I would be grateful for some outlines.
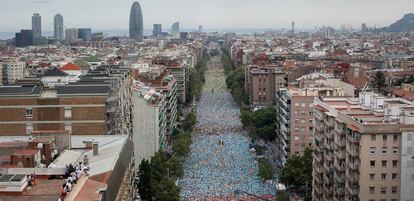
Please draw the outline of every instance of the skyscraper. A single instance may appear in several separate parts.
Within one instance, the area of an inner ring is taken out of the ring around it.
[[[54,17],[54,36],[55,40],[62,41],[64,38],[63,34],[64,32],[63,20],[63,16],[59,14],[56,14]]]
[[[176,33],[180,32],[180,26],[179,22],[175,22],[171,27],[171,31],[174,33]]]
[[[366,32],[367,31],[367,27],[366,23],[363,23],[361,29],[362,32]]]
[[[291,32],[294,33],[295,33],[295,22],[292,22],[292,27]]]
[[[202,33],[203,31],[203,25],[199,25],[199,32]]]
[[[143,19],[141,7],[139,3],[138,2],[134,2],[132,5],[130,13],[129,26],[129,37],[138,41],[142,41],[143,39]]]
[[[154,24],[153,27],[153,36],[159,36],[161,34],[162,30],[162,25],[160,24]]]
[[[40,14],[36,13],[34,13],[32,17],[32,23],[33,37],[41,37],[41,18]]]

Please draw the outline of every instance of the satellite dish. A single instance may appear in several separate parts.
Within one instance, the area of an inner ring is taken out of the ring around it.
[[[43,148],[43,144],[42,143],[38,143],[37,146],[37,147],[39,150]]]

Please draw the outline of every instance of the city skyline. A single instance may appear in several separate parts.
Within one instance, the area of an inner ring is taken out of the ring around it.
[[[261,0],[261,4],[251,1],[241,1],[229,0],[217,2],[213,1],[198,1],[177,0],[171,5],[159,0],[144,0],[140,2],[145,20],[144,29],[152,29],[152,24],[161,24],[165,27],[170,27],[173,22],[180,21],[184,29],[196,29],[201,23],[206,29],[253,28],[290,28],[291,22],[295,21],[297,29],[312,28],[325,25],[339,27],[343,24],[349,24],[358,29],[364,23],[371,27],[375,25],[378,27],[387,26],[400,18],[405,14],[413,12],[414,2],[409,0],[387,1],[383,0],[377,1],[372,0],[358,1],[353,0],[349,1],[337,0],[333,1],[323,0],[315,0],[311,2],[302,0],[295,0],[287,2],[280,0],[273,1],[269,0]],[[130,7],[133,1],[124,1],[114,4],[108,0],[99,1],[93,0],[84,1],[52,0],[21,0],[17,1],[3,0],[0,4],[0,17],[15,19],[11,21],[3,21],[0,25],[0,32],[17,31],[31,27],[30,17],[35,13],[39,13],[42,17],[42,30],[48,31],[53,30],[53,18],[56,13],[60,13],[65,19],[65,28],[78,27],[90,27],[101,30],[106,29],[128,29],[128,20]],[[94,15],[91,15],[91,6],[98,9],[94,10]],[[386,11],[387,15],[377,15]],[[82,2],[82,6],[78,3]]]

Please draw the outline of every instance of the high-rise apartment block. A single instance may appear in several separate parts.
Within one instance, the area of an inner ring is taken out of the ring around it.
[[[31,30],[21,30],[21,31],[15,34],[15,46],[18,47],[23,47],[32,46],[33,44],[33,31]]]
[[[176,33],[180,32],[180,23],[178,22],[174,22],[176,23],[173,23],[171,27],[171,31],[172,33]]]
[[[276,130],[279,147],[281,163],[284,164],[289,156],[296,154],[302,154],[305,148],[313,145],[314,125],[314,118],[313,114],[314,102],[315,97],[353,97],[354,91],[354,87],[339,80],[335,79],[320,79],[309,84],[310,80],[306,80],[307,84],[301,88],[280,89],[276,94],[276,104],[277,118]],[[306,79],[304,75],[301,79]]]
[[[371,92],[361,92],[358,98],[330,97],[319,97],[314,104],[315,108],[314,112],[315,120],[313,167],[313,199],[317,201],[322,200],[357,200],[366,201],[374,200],[403,201],[412,200],[414,196],[413,188],[414,184],[413,148],[414,120],[414,103],[405,99],[384,97]]]
[[[79,29],[78,30],[78,39],[80,39],[84,41],[91,41],[92,39],[92,32],[91,28],[81,28]]]

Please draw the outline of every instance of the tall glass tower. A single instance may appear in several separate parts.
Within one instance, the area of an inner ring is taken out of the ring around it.
[[[134,2],[132,5],[130,13],[129,26],[129,37],[138,41],[142,41],[143,39],[143,19],[141,7],[139,3],[138,2]]]
[[[54,39],[58,41],[62,41],[64,38],[63,34],[64,32],[63,19],[62,15],[58,14],[56,14],[54,18]]]
[[[41,18],[40,14],[36,13],[34,15],[33,13],[32,19],[32,23],[33,37],[41,37]]]

